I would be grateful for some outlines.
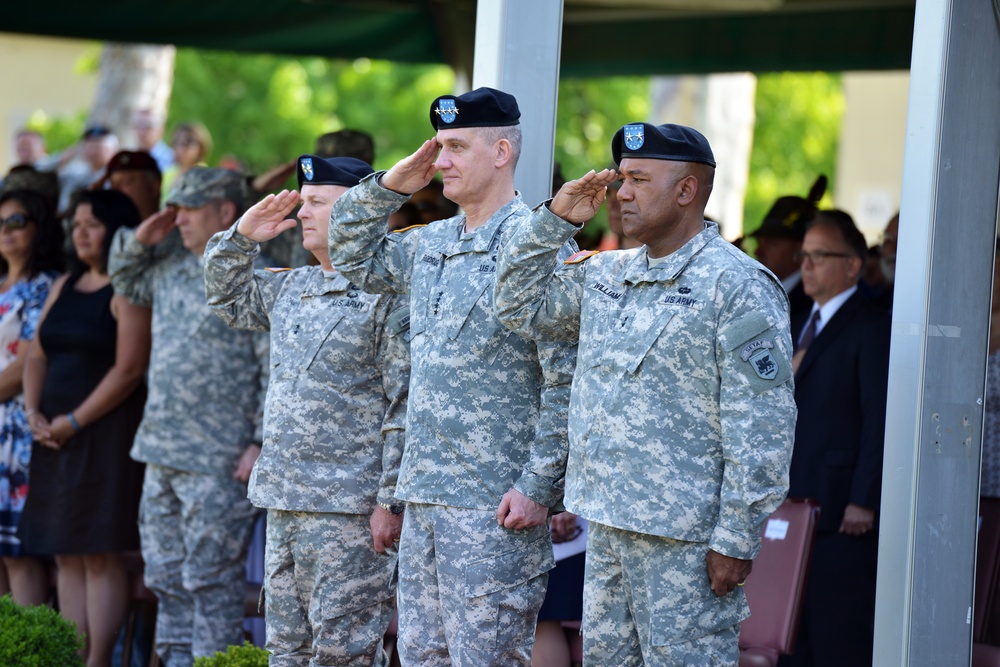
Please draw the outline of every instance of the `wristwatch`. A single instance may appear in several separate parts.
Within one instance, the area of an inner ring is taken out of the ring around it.
[[[399,515],[403,513],[406,505],[400,504],[390,504],[381,502],[377,502],[378,506],[394,515]]]

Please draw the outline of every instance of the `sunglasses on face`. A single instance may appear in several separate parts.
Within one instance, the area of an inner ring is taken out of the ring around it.
[[[0,228],[4,228],[12,230],[17,230],[25,228],[31,221],[25,214],[16,213],[5,219],[0,219]]]

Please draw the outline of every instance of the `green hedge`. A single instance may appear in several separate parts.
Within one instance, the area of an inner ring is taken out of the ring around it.
[[[268,652],[245,641],[242,646],[229,646],[226,652],[217,652],[213,656],[195,658],[194,667],[268,667]]]
[[[17,604],[8,595],[0,598],[0,665],[7,667],[86,667],[78,652],[83,648],[84,641],[74,625],[49,607],[42,605],[31,607],[23,607]]]

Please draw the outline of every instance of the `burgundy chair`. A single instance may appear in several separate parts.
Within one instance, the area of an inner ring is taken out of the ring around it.
[[[990,637],[995,606],[998,602],[996,593],[1000,575],[1000,499],[981,497],[979,514],[980,522],[978,533],[974,591],[972,667],[1000,667],[1000,647],[991,644],[1000,639],[1000,637]]]
[[[765,523],[761,551],[754,561],[752,573],[746,580],[745,591],[752,615],[741,624],[739,667],[775,667],[779,655],[792,653],[794,649],[812,548],[820,509],[814,501],[806,499],[787,499]]]

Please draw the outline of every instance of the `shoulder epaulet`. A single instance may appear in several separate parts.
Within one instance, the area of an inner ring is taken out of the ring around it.
[[[582,250],[575,253],[563,262],[565,264],[575,264],[580,263],[599,253],[601,251],[593,250]]]
[[[292,268],[276,267],[269,267],[264,270],[274,273],[280,273],[294,270]]]
[[[414,224],[416,225],[411,225],[397,230],[393,230],[393,233],[400,233],[408,231],[413,229],[428,226],[425,224]]]

